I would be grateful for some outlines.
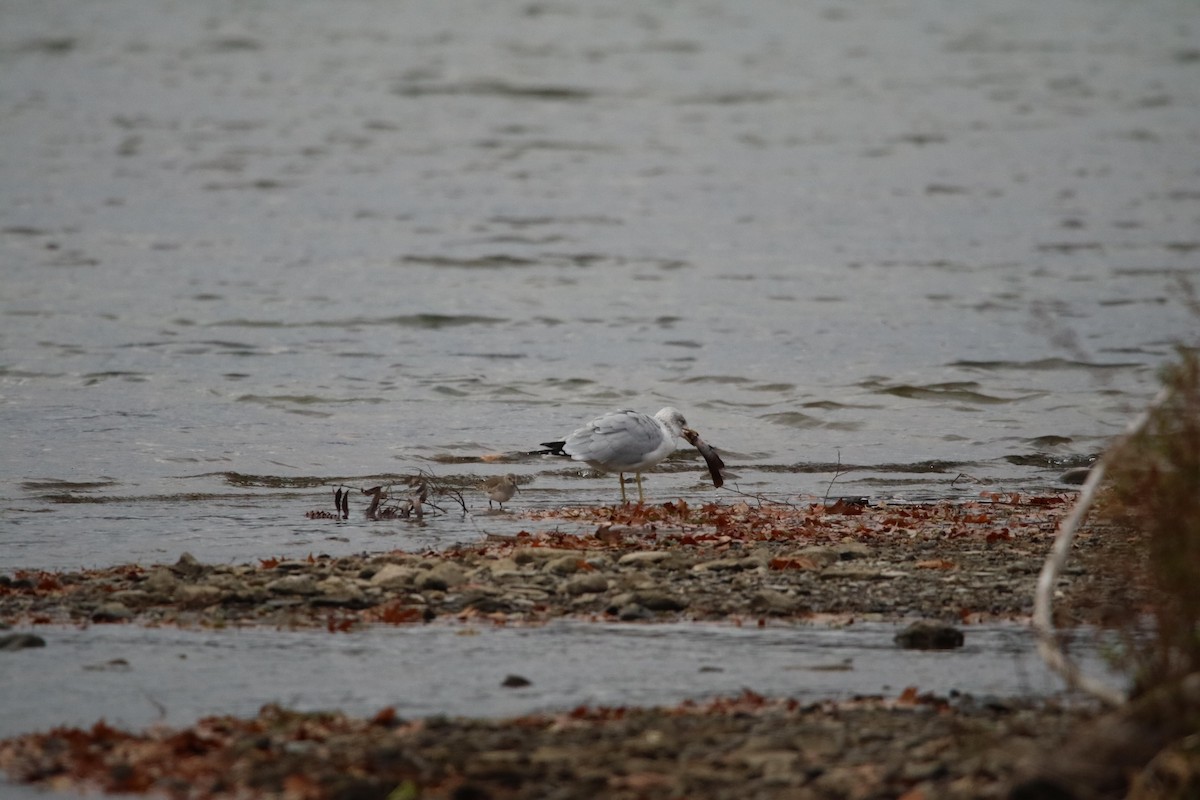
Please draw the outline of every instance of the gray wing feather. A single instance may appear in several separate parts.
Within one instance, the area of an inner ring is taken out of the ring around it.
[[[573,432],[566,440],[563,450],[576,460],[585,462],[597,468],[613,471],[631,471],[650,453],[662,447],[662,433],[658,423],[648,415],[626,410],[603,415]]]

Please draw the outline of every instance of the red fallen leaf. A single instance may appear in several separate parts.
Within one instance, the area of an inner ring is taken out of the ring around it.
[[[373,725],[385,727],[391,727],[397,722],[397,714],[394,706],[389,706],[382,709],[372,718],[371,723]]]
[[[391,624],[403,624],[418,621],[422,618],[422,611],[414,607],[403,606],[398,603],[394,603],[380,609],[376,612],[376,616],[379,621],[385,622]]]
[[[1003,528],[998,531],[989,532],[986,537],[986,542],[990,544],[1000,541],[1011,541],[1013,538],[1008,528]]]
[[[270,558],[260,559],[260,567],[263,569],[272,569],[278,566],[280,562],[280,559],[271,557]]]
[[[770,569],[777,570],[814,570],[819,568],[815,561],[806,557],[797,557],[777,557],[772,559],[769,563]]]
[[[1050,506],[1063,504],[1067,501],[1062,497],[1045,496],[1043,497],[1036,497],[1030,498],[1029,503],[1036,506]]]
[[[59,590],[63,588],[60,580],[52,574],[44,573],[37,583],[37,590],[43,592],[47,592]]]
[[[843,498],[839,498],[833,505],[826,507],[830,513],[848,516],[862,515],[864,507],[858,503],[848,502]]]
[[[919,691],[917,686],[909,686],[905,688],[897,699],[897,703],[908,704],[917,704],[919,697]]]

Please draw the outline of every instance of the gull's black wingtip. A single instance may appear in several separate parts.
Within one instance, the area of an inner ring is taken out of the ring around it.
[[[545,442],[540,444],[540,446],[547,449],[535,452],[535,454],[546,455],[567,456],[564,450],[565,440],[563,441]]]

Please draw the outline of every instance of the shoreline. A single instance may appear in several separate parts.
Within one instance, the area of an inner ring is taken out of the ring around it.
[[[1028,620],[1038,573],[1070,495],[895,506],[663,505],[565,509],[528,515],[528,532],[437,552],[398,552],[233,565],[200,563],[186,555],[173,565],[121,565],[96,570],[14,573],[0,580],[0,622],[35,629],[42,624],[306,628],[353,634],[367,625],[408,625],[459,620],[496,625],[538,625],[558,617],[640,625],[688,620],[753,625],[939,620],[953,625]],[[749,686],[742,695],[659,707],[592,707],[502,719],[431,717],[403,721],[386,707],[370,719],[265,706],[256,718],[205,718],[186,728],[126,732],[98,723],[90,729],[61,729],[0,740],[0,765],[12,779],[73,791],[85,786],[191,798],[256,797],[592,797],[788,797],[1005,797],[1012,785],[1039,769],[1040,757],[1101,717],[1099,706],[1085,700],[921,695],[914,686],[895,694],[816,703],[759,695]],[[1097,622],[1124,590],[1102,567],[1129,539],[1101,527],[1083,531],[1061,583],[1057,613],[1066,626]],[[539,529],[564,522],[595,524],[591,534],[573,535]],[[180,741],[199,742],[199,752],[180,754]]]

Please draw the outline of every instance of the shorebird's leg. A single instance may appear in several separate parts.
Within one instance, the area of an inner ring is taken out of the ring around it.
[[[624,474],[622,471],[619,475],[619,481],[621,490],[622,500],[623,505],[628,503],[626,495]]]
[[[644,505],[644,497],[642,483],[641,472],[635,473],[636,477],[636,481],[639,493],[639,505]]]

